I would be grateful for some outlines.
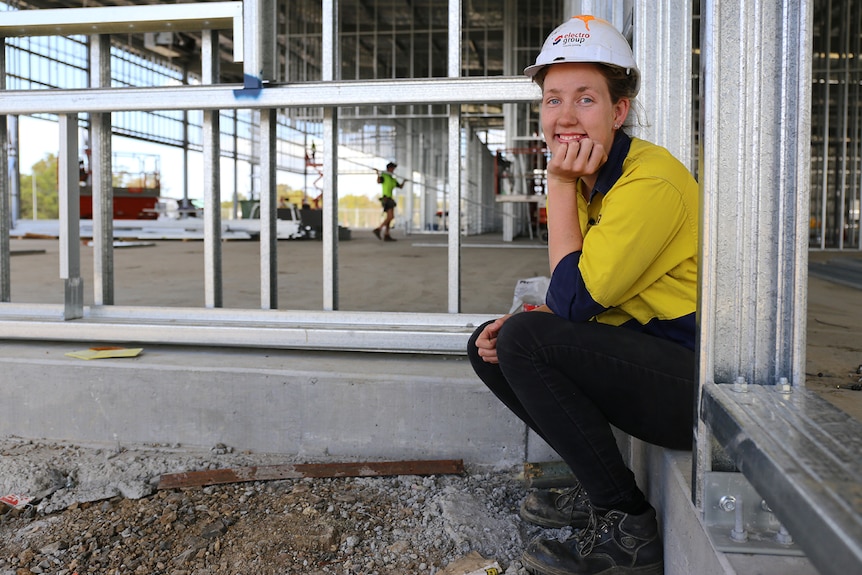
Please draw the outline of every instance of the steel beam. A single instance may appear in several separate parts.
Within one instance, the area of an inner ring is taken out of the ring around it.
[[[11,205],[9,200],[10,182],[8,175],[8,145],[9,141],[7,116],[0,114],[0,167],[3,171],[0,181],[0,302],[11,302],[11,253],[10,234],[12,219]],[[5,57],[5,38],[0,38],[0,78],[5,78],[6,74]],[[0,92],[5,91],[5,80],[0,86]],[[37,209],[34,204],[33,209]]]
[[[698,378],[700,386],[693,492],[694,503],[702,510],[705,473],[727,463],[727,456],[771,504],[782,521],[793,516],[794,498],[781,496],[784,477],[795,463],[783,458],[782,448],[757,430],[760,424],[777,425],[776,421],[758,421],[728,407],[732,402],[712,401],[732,388],[743,394],[746,389],[805,387],[808,216],[810,177],[812,6],[810,0],[794,0],[781,3],[755,3],[731,4],[715,0],[701,2],[701,138],[699,179],[702,193],[701,226]],[[794,538],[816,564],[821,559],[818,549],[825,539],[839,536],[834,530],[820,533],[801,528],[804,522],[788,526]],[[811,507],[802,514],[814,523],[822,519],[828,526],[833,509]],[[767,412],[774,397],[765,400]],[[737,435],[725,431],[735,426]],[[816,565],[827,573],[827,564]]]
[[[337,310],[339,306],[338,210],[338,151],[339,111],[336,104],[323,108],[323,211],[322,231],[323,253],[323,309],[329,311]],[[327,86],[339,78],[338,0],[323,3],[323,27],[322,79]]]
[[[80,246],[80,222],[78,152],[78,114],[69,114],[59,116],[60,151],[58,160],[59,212],[61,225],[59,241],[60,261],[60,270],[59,277],[64,281],[64,309],[62,317],[66,320],[78,319],[83,316],[83,281],[80,274],[81,267]]]
[[[4,339],[27,340],[98,342],[125,341],[130,343],[186,345],[286,349],[308,349],[431,354],[465,355],[467,340],[475,328],[496,316],[477,314],[451,314],[396,312],[382,312],[243,310],[192,308],[159,308],[124,306],[83,307],[82,319],[72,322],[63,321],[63,306],[51,304],[24,304],[2,303],[0,309]]]
[[[68,90],[0,91],[0,114],[28,115],[42,113],[67,113],[178,110],[253,109],[322,106],[359,106],[379,104],[381,91],[391,86],[391,82],[377,81],[363,81],[341,82],[336,81],[297,84],[269,85],[252,97],[238,84],[221,84],[217,86],[201,86]],[[392,105],[512,102],[531,102],[539,98],[538,88],[525,78],[516,77],[482,78],[438,78],[399,80],[398,89],[387,92],[387,102]]]
[[[703,161],[700,180],[703,197],[702,238],[701,373],[703,380],[730,384],[740,376],[750,383],[775,384],[783,376],[793,385],[804,385],[808,214],[810,185],[811,3],[805,0],[788,2],[746,4],[744,10],[718,1],[705,1],[702,68],[704,82],[702,111]]]
[[[629,123],[633,126],[633,133],[637,136],[665,147],[692,172],[696,173],[696,157],[694,149],[693,108],[695,100],[692,79],[692,35],[690,31],[692,20],[692,3],[672,0],[637,0],[635,7],[633,49],[636,61],[642,72],[641,85],[637,100],[646,117],[641,119],[638,108],[631,110]]]
[[[0,37],[95,35],[117,33],[121,34],[163,31],[190,31],[233,29],[234,59],[237,63],[243,60],[243,2],[207,2],[204,7],[201,3],[159,4],[132,6],[121,6],[5,11],[0,22]]]
[[[94,256],[93,262],[94,300],[95,305],[110,305],[114,303],[114,257],[113,244],[114,236],[113,213],[114,202],[112,156],[112,130],[111,113],[93,113],[90,119],[90,179],[92,207]],[[90,38],[90,86],[108,89],[111,85],[110,37],[106,35],[95,35]]]
[[[204,280],[205,292],[204,297],[206,307],[217,308],[223,306],[223,281],[221,219],[221,172],[220,168],[221,152],[220,141],[221,135],[219,110],[208,110],[203,113],[204,205],[204,229],[205,259]],[[207,30],[202,35],[202,44],[203,82],[209,84],[218,84],[220,64],[217,52],[218,32]]]
[[[260,114],[259,165],[260,193],[259,197],[260,207],[260,291],[262,309],[278,309],[278,292],[277,189],[276,173],[277,159],[277,110],[261,110]]]
[[[448,313],[460,313],[461,301],[461,283],[460,279],[461,251],[461,225],[462,187],[461,176],[462,172],[461,159],[461,112],[460,105],[450,104],[448,123],[448,195],[445,202],[443,219],[448,221]],[[459,78],[461,61],[461,19],[462,9],[460,0],[449,0],[448,20],[449,26],[448,78]]]
[[[842,575],[862,572],[862,493],[858,479],[862,474],[862,423],[808,390],[788,386],[752,385],[739,389],[731,385],[709,384],[704,387],[702,413],[719,442],[727,449],[740,469],[820,572],[826,575]]]

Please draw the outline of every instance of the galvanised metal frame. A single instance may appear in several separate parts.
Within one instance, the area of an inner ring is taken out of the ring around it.
[[[703,1],[702,75],[702,135],[700,182],[703,191],[700,324],[700,374],[703,382],[733,383],[739,376],[752,383],[775,386],[783,376],[793,385],[805,385],[805,337],[807,302],[807,242],[810,147],[811,2],[803,0],[774,4],[727,5],[715,0]]]
[[[634,7],[636,15],[633,19],[633,46],[638,66],[649,73],[648,81],[643,81],[638,95],[639,107],[633,113],[645,112],[646,118],[637,118],[642,121],[634,127],[634,135],[663,146],[687,166],[692,173],[696,173],[696,162],[693,138],[693,113],[694,97],[692,82],[692,36],[689,32],[693,19],[691,2],[680,2],[676,0],[663,0],[659,1],[637,0]]]
[[[375,80],[371,81],[329,82],[314,82],[282,85],[272,84],[256,93],[244,92],[241,85],[190,86],[161,88],[133,88],[33,91],[0,91],[0,112],[7,115],[46,112],[60,114],[76,108],[81,112],[145,111],[175,109],[190,110],[213,110],[238,108],[261,109],[316,106],[332,107],[374,104],[379,101],[381,92],[396,82]],[[535,87],[524,77],[472,77],[457,78],[398,79],[397,90],[386,95],[386,102],[397,105],[422,103],[443,104],[506,102],[530,102],[536,98]]]
[[[223,292],[221,236],[221,179],[220,114],[219,110],[206,110],[203,114],[202,138],[204,173],[204,211],[206,215],[204,225],[204,296],[205,306],[209,308],[223,307]],[[202,36],[202,84],[207,85],[216,83],[219,76],[218,35],[217,30],[204,30]],[[248,73],[246,83],[250,82]],[[256,50],[249,50],[253,55]],[[246,66],[255,65],[247,62]]]
[[[114,265],[113,250],[107,247],[112,245],[114,236],[113,215],[112,142],[112,116],[108,113],[96,113],[91,115],[91,173],[93,205],[98,207],[93,213],[93,233],[94,253],[99,255],[94,261],[94,304],[99,305],[110,305],[114,303]],[[90,45],[90,85],[95,88],[105,88],[111,86],[110,36],[105,35],[94,37]]]
[[[451,314],[460,312],[460,290],[461,286],[460,273],[462,185],[461,178],[461,110],[459,105],[449,104],[448,138],[448,181],[449,185],[448,202],[448,262],[448,310]],[[449,32],[447,69],[449,78],[456,78],[460,77],[461,43],[461,0],[449,0],[448,8]]]
[[[702,189],[699,365],[700,395],[695,457],[694,502],[701,510],[706,504],[704,491],[707,474],[730,461],[762,496],[820,572],[835,575],[862,571],[862,498],[859,493],[862,452],[857,434],[862,432],[862,425],[804,388],[807,308],[808,219],[810,194],[813,9],[811,0],[732,4],[715,0],[702,0],[700,185]],[[846,428],[849,441],[836,441]]]
[[[324,106],[325,123],[324,190],[324,311],[333,313],[319,315],[271,310],[275,288],[275,242],[263,240],[261,248],[262,282],[262,308],[267,309],[264,330],[255,311],[231,312],[234,324],[246,318],[245,328],[228,329],[223,313],[208,315],[220,307],[221,277],[218,209],[207,209],[205,233],[207,310],[121,308],[109,304],[83,308],[76,237],[78,224],[75,213],[62,218],[67,239],[60,258],[68,295],[61,314],[55,307],[0,304],[4,336],[12,338],[105,341],[135,338],[141,341],[180,341],[204,345],[276,346],[306,348],[378,349],[398,352],[463,353],[464,336],[487,316],[460,314],[460,144],[461,140],[460,107],[461,103],[528,102],[536,99],[535,87],[525,78],[461,78],[456,49],[449,63],[449,78],[397,81],[397,91],[382,90],[392,81],[339,82],[335,76],[335,52],[336,3],[324,1],[325,34],[332,39],[324,53],[324,81],[290,86],[266,83],[261,47],[265,39],[248,33],[242,49],[235,45],[235,53],[245,54],[246,80],[243,85],[208,85],[173,88],[91,88],[83,90],[0,91],[0,115],[55,113],[67,124],[76,114],[148,110],[204,110],[205,116],[205,156],[213,159],[206,168],[212,178],[217,170],[217,111],[244,108],[261,111],[266,126],[270,111],[280,108]],[[338,312],[336,167],[337,107],[381,103],[381,94],[385,94],[385,104],[449,104],[449,181],[457,183],[449,190],[449,249],[448,314],[371,314]],[[27,34],[27,25],[45,34],[47,21],[60,34],[103,32],[115,31],[127,7],[27,11],[25,27],[13,18],[0,22],[0,36]],[[194,4],[134,7],[136,31],[153,31],[179,25],[175,20],[183,20],[182,26],[233,27],[235,36],[249,30],[247,22],[237,22],[236,11],[231,19],[198,21]],[[61,181],[77,177],[70,158],[77,158],[77,142],[67,137],[62,147]],[[4,302],[10,302],[9,248],[0,253],[0,289]],[[449,0],[450,42],[459,43],[461,6],[458,0]],[[212,40],[205,36],[204,70],[213,75],[214,58],[205,57]],[[70,213],[76,204],[71,199],[78,189],[70,184],[63,194]],[[261,219],[266,222],[274,212],[274,202],[262,202]],[[101,260],[112,246],[106,235],[94,257]],[[208,188],[207,204],[219,205],[215,181]],[[0,229],[0,240],[9,245],[9,223]],[[77,320],[68,324],[44,320],[46,315]],[[112,266],[102,266],[103,281],[111,282]],[[0,204],[0,220],[8,223],[9,207]],[[260,6],[245,1],[245,11],[260,14]],[[238,5],[242,3],[207,3],[207,14],[220,4]],[[0,132],[0,144],[5,144],[6,130]],[[9,198],[3,181],[0,196]],[[185,318],[194,325],[176,326]],[[270,137],[264,137],[261,145],[269,146]],[[272,190],[261,190],[268,198]],[[358,334],[372,334],[367,340]]]
[[[492,317],[480,314],[464,314],[395,312],[305,311],[213,309],[172,307],[168,308],[125,306],[85,306],[80,320],[66,321],[63,316],[63,306],[48,304],[28,304],[0,303],[0,322],[3,338],[12,340],[97,342],[121,340],[128,343],[258,348],[358,351],[394,353],[464,354],[466,337],[476,327]]]
[[[74,175],[78,165],[77,131],[78,127],[78,117],[76,113],[59,115],[60,154],[58,160],[58,169],[60,229],[59,245],[60,259],[60,277],[64,282],[64,303],[63,320],[73,320],[83,318],[83,279],[80,274],[80,191],[78,177]]]
[[[10,235],[12,219],[12,206],[10,200],[11,192],[8,172],[4,172],[4,176],[0,178],[0,302],[8,302],[11,298],[11,267],[10,263],[11,251]],[[0,166],[5,171],[9,165],[8,148],[9,138],[7,115],[0,115]],[[6,75],[5,40],[3,41],[4,49],[0,51],[0,76],[4,81],[0,88],[4,88]]]
[[[96,7],[76,9],[54,9],[7,11],[3,13],[2,37],[28,36],[81,35],[169,31],[193,31],[232,28],[234,41],[234,59],[238,62],[244,61],[255,70],[260,58],[254,53],[244,55],[243,24],[243,2],[228,1],[207,3],[205,11],[193,4],[159,5],[156,11],[152,5],[109,7]]]
[[[324,107],[323,116],[324,169],[323,186],[323,299],[323,309],[329,311],[338,310],[338,208],[337,204],[338,192],[338,107]],[[330,83],[338,79],[338,54],[339,44],[337,40],[338,20],[338,0],[323,3],[322,32],[322,82]]]

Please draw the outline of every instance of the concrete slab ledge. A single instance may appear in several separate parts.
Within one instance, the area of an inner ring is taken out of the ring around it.
[[[507,466],[520,464],[526,458],[528,437],[525,426],[508,412],[474,375],[466,357],[417,355],[149,346],[137,358],[80,360],[63,355],[86,347],[79,343],[28,343],[0,341],[0,376],[4,382],[4,403],[9,408],[0,422],[0,435],[88,442],[180,445],[206,448],[221,443],[239,450],[319,457],[358,457],[392,459],[463,459],[465,463]]]

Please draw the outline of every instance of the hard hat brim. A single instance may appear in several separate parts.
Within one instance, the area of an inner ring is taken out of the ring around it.
[[[526,67],[523,72],[526,77],[532,78],[542,69],[549,64],[533,64],[533,65]]]

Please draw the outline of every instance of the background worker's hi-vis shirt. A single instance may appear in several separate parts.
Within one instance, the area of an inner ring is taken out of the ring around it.
[[[586,201],[581,193],[583,183],[578,184],[578,204],[580,224],[584,235],[583,251],[567,255],[555,268],[546,302],[554,312],[573,321],[594,321],[633,329],[674,341],[694,350],[698,263],[697,259],[699,187],[689,171],[664,148],[618,132],[607,161],[600,171],[590,200]],[[553,211],[549,208],[548,216],[552,222]]]
[[[394,189],[399,186],[396,177],[390,173],[386,172],[380,173],[380,178],[382,178],[382,196],[385,197],[392,198]]]

